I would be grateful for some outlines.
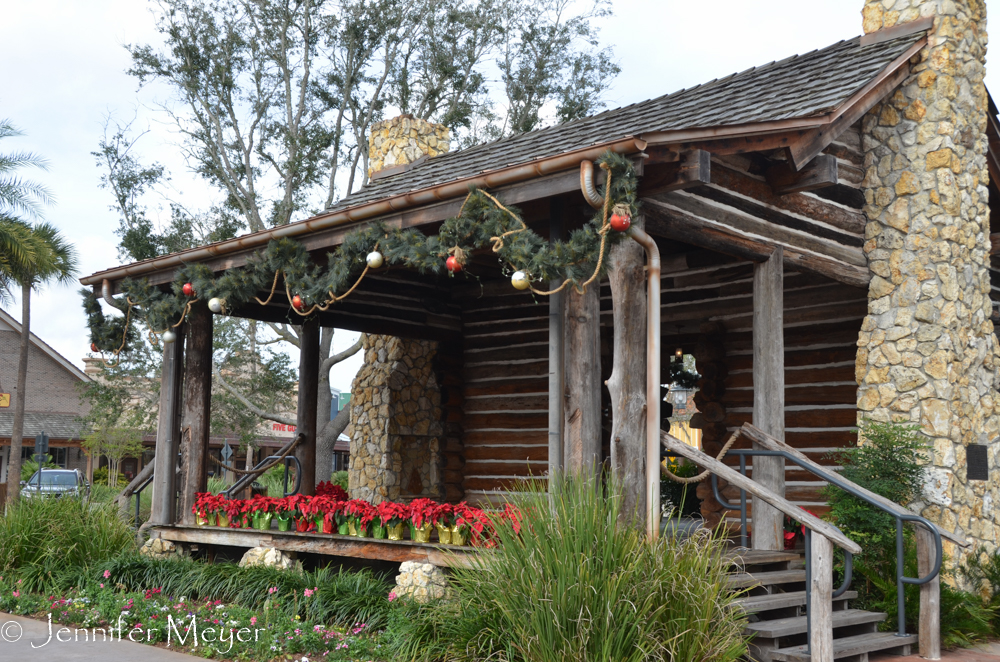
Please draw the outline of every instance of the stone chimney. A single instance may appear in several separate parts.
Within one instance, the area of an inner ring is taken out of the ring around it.
[[[997,480],[969,480],[969,459],[986,454],[991,477],[998,471],[998,371],[1000,351],[993,327],[989,277],[990,241],[986,126],[988,105],[984,82],[987,37],[985,0],[866,0],[862,18],[865,34],[929,16],[934,18],[927,47],[912,60],[911,74],[893,94],[863,117],[863,148],[865,152],[866,238],[865,249],[871,272],[868,313],[859,336],[856,369],[859,417],[918,424],[927,439],[931,469],[920,510],[923,516],[994,550],[998,541],[995,506],[1000,498]],[[958,550],[945,548],[955,562]]]
[[[432,157],[448,152],[450,147],[450,131],[446,126],[415,118],[411,115],[405,114],[392,119],[378,122],[372,125],[369,138],[369,178],[375,173],[394,167],[407,165],[425,156]]]

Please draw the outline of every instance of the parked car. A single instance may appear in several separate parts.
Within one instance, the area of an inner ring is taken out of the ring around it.
[[[28,481],[21,481],[22,494],[27,497],[42,496],[51,496],[55,497],[68,496],[89,496],[90,486],[83,475],[79,470],[53,469],[43,469],[35,472]]]

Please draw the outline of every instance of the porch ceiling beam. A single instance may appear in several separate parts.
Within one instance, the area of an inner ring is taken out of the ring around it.
[[[837,157],[827,154],[819,154],[797,171],[788,161],[776,163],[768,168],[765,173],[765,178],[775,193],[781,195],[804,192],[828,187],[839,183]]]
[[[795,246],[775,237],[765,223],[755,224],[754,232],[746,228],[738,229],[720,222],[712,220],[655,199],[642,198],[643,210],[647,220],[647,232],[656,236],[680,241],[714,251],[757,262],[767,260],[776,245],[782,245],[784,249],[784,262],[791,269],[824,275],[839,282],[860,287],[867,287],[870,277],[867,268]]]
[[[639,183],[639,196],[651,196],[710,183],[711,179],[711,153],[701,149],[695,149],[682,153],[678,161],[650,167]]]

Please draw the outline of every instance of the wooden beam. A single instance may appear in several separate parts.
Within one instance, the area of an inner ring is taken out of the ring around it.
[[[300,337],[300,356],[297,415],[297,431],[303,435],[305,439],[295,448],[295,454],[301,465],[300,494],[311,495],[315,492],[318,385],[320,354],[320,327],[318,319],[314,317],[302,323]]]
[[[1000,233],[994,233],[990,235],[990,255],[1000,254]],[[997,181],[1000,183],[1000,180]]]
[[[839,180],[837,158],[828,154],[819,154],[797,171],[792,166],[789,162],[779,162],[768,168],[765,174],[766,180],[776,194],[782,195],[803,192],[823,188],[837,184]]]
[[[157,524],[173,524],[176,520],[176,476],[180,443],[181,405],[184,364],[184,347],[185,325],[182,324],[176,331],[177,337],[174,342],[164,344],[162,365],[158,423],[154,461],[150,521]]]
[[[753,424],[776,439],[784,439],[784,357],[783,296],[783,249],[778,245],[768,260],[754,264],[753,284]],[[753,501],[753,549],[777,551],[783,549],[783,514],[756,496]],[[753,457],[753,480],[773,492],[784,497],[784,459],[779,457]]]
[[[814,532],[809,539],[811,549],[809,574],[810,602],[808,606],[811,628],[809,643],[810,649],[810,659],[825,662],[832,662],[834,658],[833,645],[832,597],[833,557],[833,547],[830,540]],[[755,509],[754,519],[756,525],[757,515]],[[756,463],[760,458],[754,458]]]
[[[646,150],[649,157],[646,161],[647,166],[681,160],[683,155],[693,150],[705,150],[714,155],[730,155],[772,151],[787,148],[803,138],[809,129],[797,129],[747,136],[735,136],[654,144],[650,143]]]
[[[549,296],[548,353],[548,471],[551,476],[564,470],[563,444],[564,428],[564,402],[566,362],[564,344],[566,340],[565,327],[565,294],[561,291]],[[563,200],[557,197],[550,200],[550,243],[564,238],[565,205]],[[558,289],[561,284],[556,281],[549,281],[550,289]]]
[[[927,583],[920,586],[920,598],[918,636],[919,656],[929,660],[941,660],[940,605],[940,573]],[[918,575],[922,577],[927,575],[933,568],[936,552],[933,534],[922,526],[917,525],[916,530],[918,565]]]
[[[933,27],[933,16],[926,16],[909,22],[901,23],[866,34],[861,37],[860,44],[862,48],[872,45],[888,41],[917,33],[917,32],[931,30]]]
[[[207,457],[209,441],[212,374],[213,327],[214,317],[204,302],[196,302],[191,308],[187,318],[187,343],[185,352],[184,391],[182,425],[186,434],[182,440],[183,485],[179,517],[184,523],[193,524],[194,516],[192,511],[196,493],[207,491]]]
[[[802,523],[813,532],[827,538],[839,547],[854,554],[859,554],[863,551],[859,545],[845,536],[837,527],[802,509],[767,489],[748,477],[743,475],[737,470],[672,436],[665,432],[661,432],[661,441],[668,450],[692,461],[697,465],[714,473],[738,489],[742,489],[752,496],[763,499],[786,515]]]
[[[871,278],[867,268],[844,262],[833,257],[806,250],[769,236],[732,227],[688,212],[659,200],[642,198],[643,208],[649,225],[648,232],[657,236],[672,239],[740,258],[758,261],[768,258],[774,245],[783,245],[785,259],[793,269],[823,275],[843,283],[866,288]],[[777,234],[762,222],[756,221],[752,224],[761,232]],[[852,252],[849,247],[842,247],[841,251]],[[862,259],[863,253],[856,251]]]
[[[582,295],[570,287],[566,299],[565,324],[565,396],[563,430],[564,472],[594,476],[601,463],[601,368],[600,345],[600,312],[599,287],[595,282]]]
[[[711,179],[711,155],[707,150],[696,149],[682,153],[678,161],[649,168],[649,172],[640,180],[639,189],[639,196],[650,196],[710,183]]]

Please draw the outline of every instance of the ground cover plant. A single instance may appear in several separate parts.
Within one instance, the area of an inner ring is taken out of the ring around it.
[[[609,662],[735,660],[748,651],[742,635],[743,617],[734,607],[735,594],[726,587],[725,540],[706,532],[684,539],[665,537],[650,545],[642,532],[618,522],[621,500],[616,486],[600,487],[592,480],[554,480],[551,496],[538,484],[512,500],[522,517],[497,528],[498,547],[472,561],[471,567],[453,569],[451,597],[424,605],[405,603],[392,613],[387,633],[393,660],[491,660],[515,662]]]

